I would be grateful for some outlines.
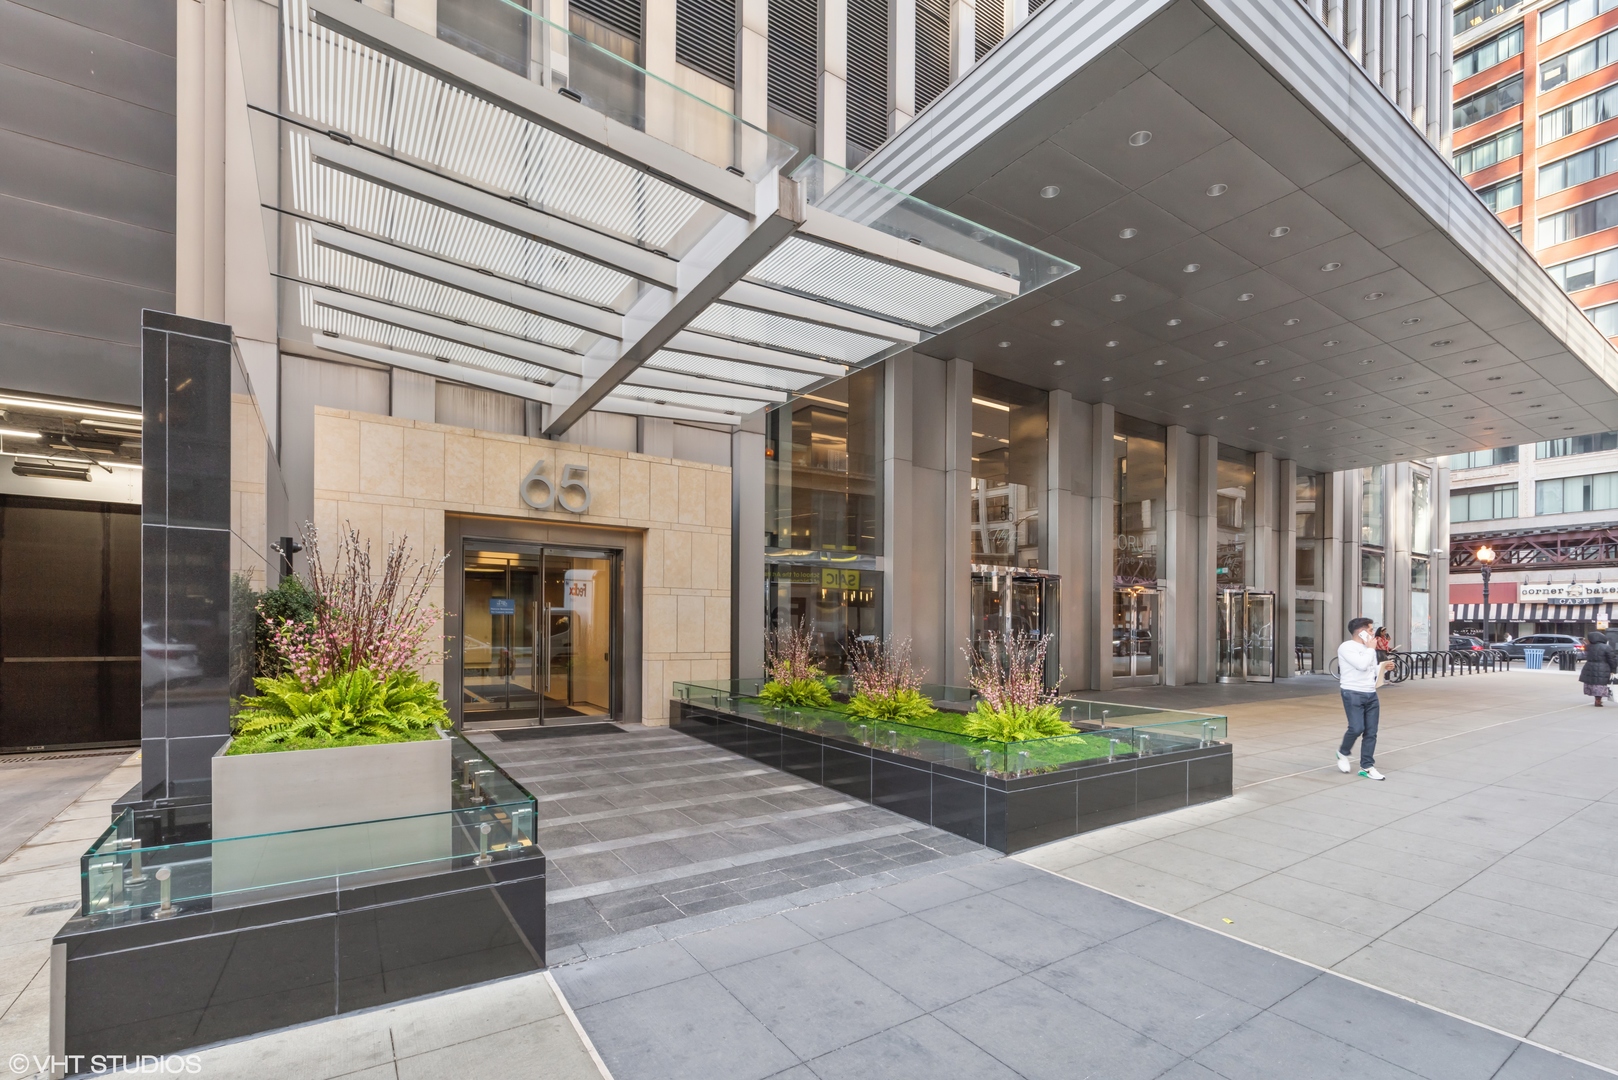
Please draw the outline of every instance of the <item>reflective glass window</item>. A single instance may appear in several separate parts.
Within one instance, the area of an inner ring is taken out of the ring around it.
[[[1114,449],[1115,546],[1115,585],[1121,589],[1134,585],[1155,586],[1160,574],[1158,553],[1165,511],[1166,479],[1166,428],[1117,414],[1115,418]]]
[[[1046,392],[976,371],[973,376],[971,490],[972,563],[1038,568],[1040,564],[1040,509],[1045,498],[1048,421]]]
[[[1253,454],[1232,446],[1220,445],[1218,449],[1217,474],[1217,528],[1216,579],[1218,587],[1241,586],[1247,584],[1246,559],[1252,548],[1254,495],[1255,491],[1255,463]]]

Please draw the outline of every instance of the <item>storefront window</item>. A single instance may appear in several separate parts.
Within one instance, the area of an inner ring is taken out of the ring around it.
[[[1380,626],[1384,617],[1385,555],[1379,551],[1361,550],[1361,614]]]
[[[1298,588],[1315,589],[1320,587],[1322,576],[1319,560],[1321,474],[1299,468],[1296,473],[1295,494],[1295,523],[1296,545],[1295,584]]]
[[[1385,543],[1384,518],[1384,471],[1382,467],[1367,467],[1362,470],[1361,525],[1361,544],[1381,548]]]
[[[829,673],[845,670],[845,651],[855,639],[873,639],[881,634],[881,535],[882,372],[875,369],[860,371],[771,411],[767,416],[765,445],[766,617],[770,628],[805,622],[814,635],[822,663]]]
[[[1411,572],[1411,635],[1410,650],[1415,651],[1428,651],[1431,647],[1430,559],[1415,555],[1412,559]]]
[[[1295,655],[1298,673],[1305,673],[1323,670],[1317,644],[1320,640],[1316,600],[1310,599],[1297,599],[1295,603],[1294,625]]]
[[[856,640],[873,641],[881,636],[882,575],[879,571],[815,563],[770,561],[766,564],[766,602],[768,626],[781,627],[804,624],[810,629],[823,667],[830,674],[847,673],[847,652]]]
[[[971,489],[972,563],[1040,568],[1040,507],[1045,497],[1048,423],[1046,392],[975,371],[973,379]]]
[[[1155,587],[1160,576],[1158,550],[1165,512],[1166,478],[1166,431],[1163,427],[1118,414],[1115,419],[1114,450],[1115,543],[1115,586],[1122,589],[1137,585]]]
[[[803,556],[880,555],[880,459],[882,443],[882,373],[877,369],[858,372],[771,411],[766,418],[766,547],[769,552]]]
[[[1217,473],[1217,519],[1218,535],[1216,576],[1218,588],[1239,587],[1247,584],[1246,557],[1252,546],[1252,511],[1255,487],[1255,463],[1253,454],[1234,447],[1221,445],[1218,450]]]
[[[1431,538],[1433,518],[1432,485],[1431,474],[1418,467],[1412,467],[1411,552],[1419,554],[1428,554],[1431,550]]]

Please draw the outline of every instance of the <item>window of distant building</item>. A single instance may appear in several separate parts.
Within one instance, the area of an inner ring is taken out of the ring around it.
[[[1468,145],[1455,153],[1453,159],[1454,167],[1459,174],[1464,176],[1521,154],[1522,150],[1522,127],[1518,125],[1498,134]]]
[[[1592,200],[1539,219],[1537,241],[1541,247],[1571,240],[1618,225],[1618,193]]]
[[[1567,292],[1585,289],[1618,280],[1618,248],[1611,248],[1606,250],[1545,268],[1551,277]]]
[[[1518,447],[1510,446],[1455,455],[1450,456],[1449,467],[1453,470],[1488,467],[1503,464],[1514,463],[1519,460]]]
[[[1618,449],[1618,432],[1604,432],[1548,441],[1542,441],[1536,444],[1536,458],[1545,459]]]
[[[1450,501],[1450,519],[1452,523],[1492,520],[1517,517],[1518,489],[1517,484],[1504,484],[1487,487],[1471,488],[1451,492]]]
[[[1491,211],[1497,213],[1520,206],[1522,201],[1522,188],[1520,175],[1476,190],[1477,195]]]
[[[1618,114],[1618,84],[1600,90],[1555,109],[1540,114],[1538,125],[1538,144],[1542,146],[1610,119]],[[1464,102],[1456,106],[1458,116]],[[1502,106],[1497,112],[1508,106]]]
[[[1539,39],[1543,41],[1585,22],[1618,6],[1618,0],[1565,0],[1546,8],[1540,13],[1539,30]]]
[[[1453,126],[1457,130],[1503,112],[1523,102],[1523,76],[1520,74],[1465,98],[1454,104]],[[1548,141],[1542,137],[1541,142]]]
[[[1618,471],[1600,474],[1559,478],[1537,481],[1535,494],[1535,513],[1544,515],[1618,509]]]
[[[1457,83],[1523,52],[1523,28],[1520,23],[1455,56],[1453,67],[1453,81]]]
[[[1550,194],[1618,171],[1618,138],[1581,151],[1540,167],[1538,178],[1539,194]]]
[[[1461,34],[1520,5],[1524,0],[1474,0],[1461,6],[1454,11],[1452,25],[1454,34]]]

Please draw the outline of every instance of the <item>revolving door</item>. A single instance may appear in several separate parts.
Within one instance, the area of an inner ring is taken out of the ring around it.
[[[1004,641],[1022,632],[1046,641],[1045,683],[1054,687],[1060,679],[1058,607],[1060,576],[1035,570],[989,565],[974,565],[972,569],[971,612],[972,642],[974,649],[986,648],[991,632]]]
[[[1218,593],[1217,620],[1217,678],[1220,683],[1254,682],[1273,682],[1275,678],[1275,593],[1225,588]]]

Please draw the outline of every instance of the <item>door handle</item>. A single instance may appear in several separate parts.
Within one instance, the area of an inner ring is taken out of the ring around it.
[[[544,692],[549,692],[551,688],[551,607],[547,603],[543,608],[543,619],[540,629],[543,639],[543,651],[544,667],[543,686]]]

